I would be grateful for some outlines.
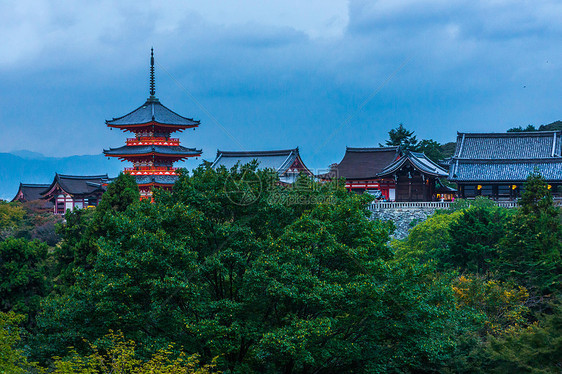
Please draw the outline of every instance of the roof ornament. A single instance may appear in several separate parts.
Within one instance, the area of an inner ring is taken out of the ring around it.
[[[154,59],[153,48],[151,48],[151,54],[150,65],[151,63],[150,70],[150,99],[156,99],[155,94],[155,84],[154,65]]]

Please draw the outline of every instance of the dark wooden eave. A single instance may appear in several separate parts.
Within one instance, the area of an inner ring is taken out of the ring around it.
[[[144,104],[126,115],[106,121],[107,127],[112,127],[126,129],[138,127],[142,127],[153,126],[165,128],[174,131],[184,129],[198,127],[201,122],[190,118],[184,117],[178,114],[161,104],[157,98],[149,98]]]
[[[192,148],[188,148],[181,146],[145,145],[139,145],[137,146],[124,146],[117,148],[112,148],[103,151],[105,156],[112,157],[117,157],[125,159],[133,157],[155,156],[179,159],[190,157],[199,157],[203,150]]]

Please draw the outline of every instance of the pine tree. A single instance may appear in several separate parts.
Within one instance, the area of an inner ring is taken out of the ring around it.
[[[414,131],[409,131],[402,125],[404,124],[400,124],[397,128],[389,131],[389,140],[386,141],[385,146],[400,146],[404,150],[417,150],[417,141]],[[380,144],[378,145],[382,147],[384,145]]]

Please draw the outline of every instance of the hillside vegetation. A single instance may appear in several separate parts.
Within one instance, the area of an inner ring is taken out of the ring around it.
[[[561,251],[562,233],[560,210],[554,207],[550,192],[540,174],[530,175],[519,209],[509,210],[498,208],[485,199],[468,204],[461,202],[414,227],[406,240],[389,242],[393,224],[369,219],[368,196],[347,193],[341,182],[320,185],[302,176],[291,189],[278,185],[276,174],[252,164],[230,170],[200,167],[191,174],[182,173],[172,192],[157,191],[154,202],[140,201],[134,178],[123,174],[111,185],[97,209],[67,212],[65,223],[58,223],[57,241],[32,240],[33,225],[22,226],[22,205],[0,204],[0,224],[6,233],[0,245],[0,372],[15,373],[384,373],[557,373],[562,365]]]

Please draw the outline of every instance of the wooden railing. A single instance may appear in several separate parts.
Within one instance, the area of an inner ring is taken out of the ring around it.
[[[142,137],[138,138],[129,138],[125,141],[127,145],[179,145],[180,141],[179,138],[170,138],[166,139],[165,137]]]
[[[449,208],[452,202],[374,202],[369,205],[369,210],[390,209],[445,209]],[[507,208],[517,208],[517,201],[495,201],[496,205],[500,207]],[[562,199],[556,199],[553,205],[562,207]]]

